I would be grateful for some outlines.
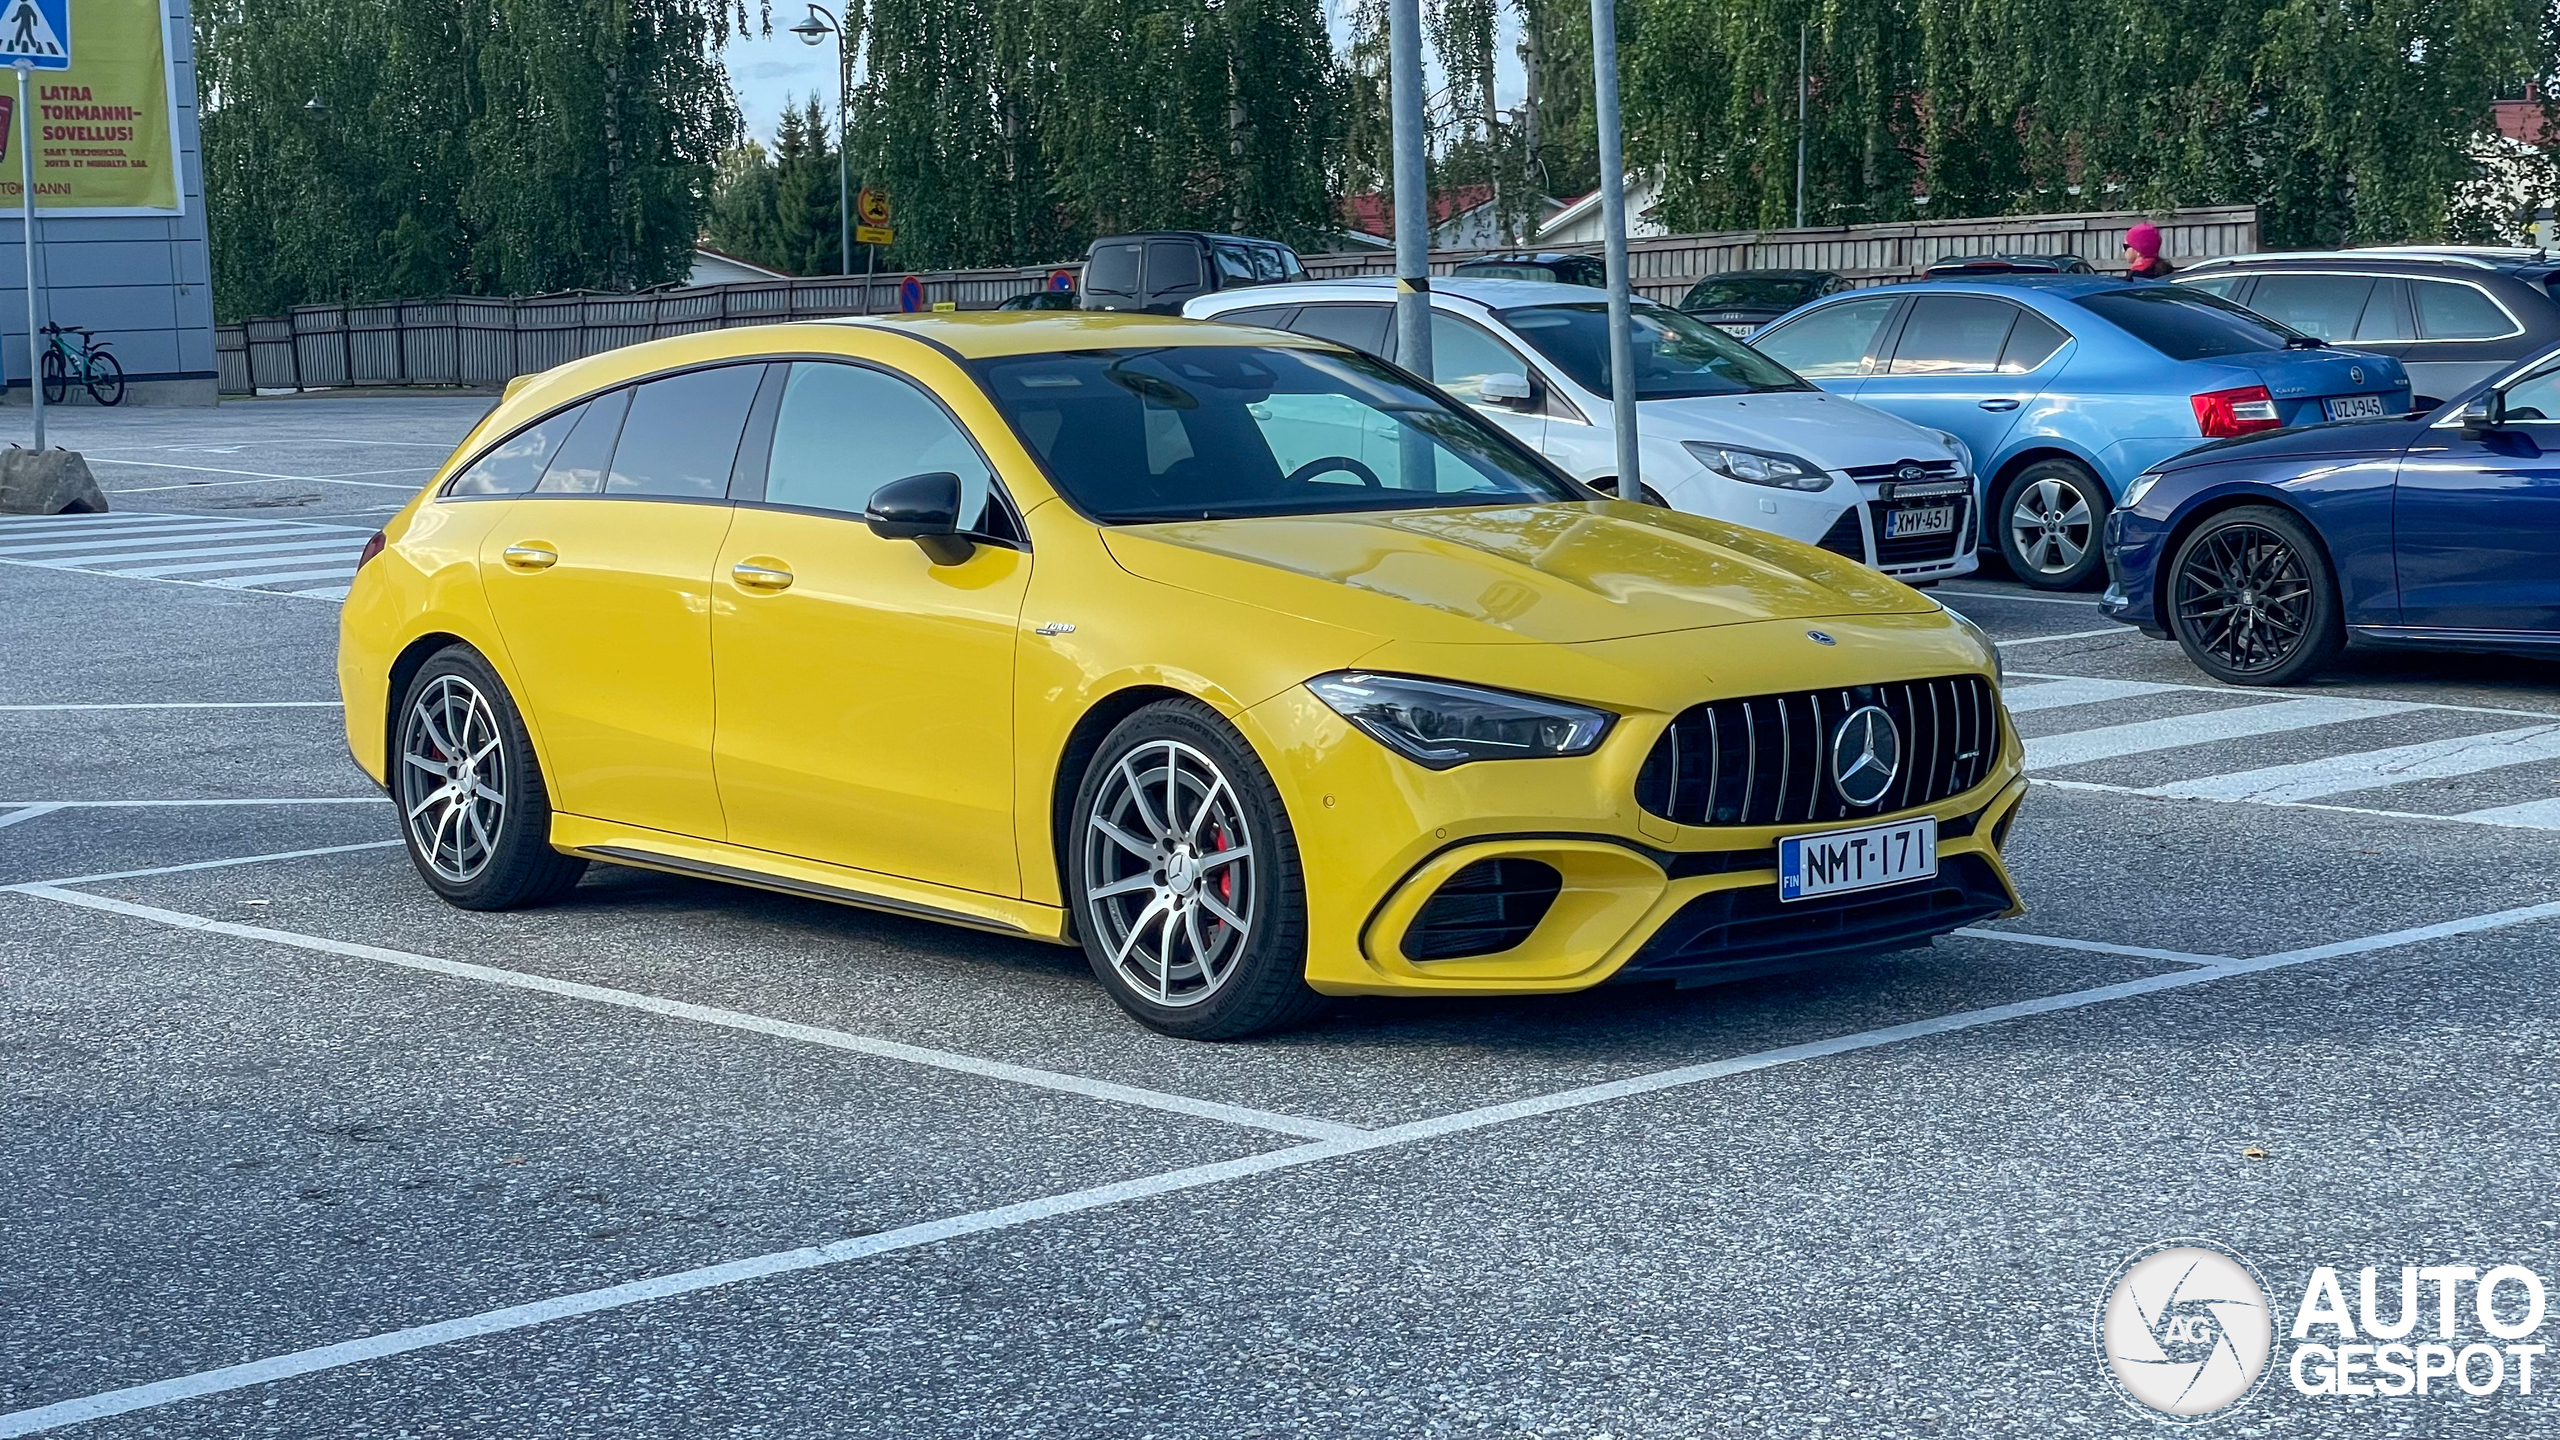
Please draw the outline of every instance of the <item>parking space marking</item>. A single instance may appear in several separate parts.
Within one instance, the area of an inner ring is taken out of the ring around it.
[[[345,804],[391,804],[388,795],[369,796],[225,798],[47,800],[0,800],[0,806],[46,805],[62,808],[96,809],[338,805]]]
[[[157,876],[400,847],[405,842],[393,839],[217,859],[141,869],[67,877],[0,887],[0,893],[22,891],[30,886],[69,886]]]
[[[2472,823],[2543,829],[2560,829],[2560,799],[2544,799],[2523,803],[2467,812],[2455,817]]]
[[[27,805],[0,815],[0,828],[5,828],[67,808],[61,805],[40,803]]]
[[[2072,640],[2136,636],[2138,632],[2123,626],[2110,626],[2105,628],[2000,640],[1994,642],[1997,647],[2005,648]]]
[[[306,700],[308,701],[202,702],[110,702],[31,704],[0,704],[0,712],[112,711],[155,710],[302,708],[341,709],[344,702],[333,700]]]
[[[796,1248],[417,1326],[0,1415],[0,1440],[88,1420],[151,1409],[439,1346],[784,1274],[813,1270],[1124,1203],[1286,1170],[1755,1072],[2309,963],[2560,917],[2558,902],[2196,968],[1989,1007],[1642,1075],[1059,1194],[811,1247]]]
[[[1990,592],[1942,588],[1937,593],[1972,599],[2075,606],[2094,608],[2098,602],[2090,599],[2022,592]]]
[[[0,563],[200,586],[224,591],[287,594],[309,599],[342,600],[367,532],[359,525],[204,516],[135,514],[116,517],[30,517],[14,525],[0,525]]]
[[[2462,713],[2517,717],[2546,721],[2560,718],[2554,711],[2436,701],[2394,701],[2407,708]],[[2161,690],[2174,690],[2245,699],[2267,699],[2300,693],[2275,689],[2196,683],[2152,682]],[[2020,670],[2009,672],[2012,680],[2073,681],[2091,678],[2054,672],[2036,672]]]
[[[2070,679],[2049,681],[2008,689],[2001,698],[2012,713],[2030,713],[2044,709],[2124,700],[2173,691],[2179,687],[2165,683],[2120,680],[2092,677],[2075,677]]]
[[[1329,1139],[1365,1133],[1360,1127],[1266,1111],[1023,1066],[639,993],[271,928],[244,925],[41,884],[11,887],[14,892],[200,932],[219,934],[633,1010],[953,1072],[1305,1139]]]
[[[305,483],[324,483],[388,489],[414,490],[420,487],[416,484],[399,484],[371,481],[343,476],[309,476],[280,474],[197,465],[130,460],[92,454],[92,463],[179,470],[202,473],[242,476],[260,480]],[[355,475],[400,472],[386,471],[351,472]],[[430,470],[435,467],[403,467]]]
[[[2000,930],[1977,927],[1963,927],[1951,933],[1970,938],[2073,951],[2158,960],[2191,965],[2217,965],[2235,963],[2233,957],[2202,954],[2044,935],[2030,932]]]
[[[2028,739],[2025,743],[2027,769],[2044,770],[2237,738],[2276,734],[2398,713],[2419,707],[2409,702],[2344,698],[2310,698],[2255,704],[2164,719],[2115,725]]]
[[[2212,802],[2261,805],[2405,821],[2482,824],[2525,829],[2560,829],[2560,802],[2544,801],[2456,813],[2410,811],[2309,801],[2270,801],[2245,798]],[[2031,786],[2150,799],[2175,798],[2157,795],[2152,788],[2030,776]]]
[[[2560,722],[2483,734],[2451,737],[2295,763],[2270,766],[2149,787],[2142,793],[2178,798],[2279,803],[2314,799],[2423,780],[2454,778],[2510,766],[2560,759]]]

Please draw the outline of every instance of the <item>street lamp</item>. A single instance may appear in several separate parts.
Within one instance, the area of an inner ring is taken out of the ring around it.
[[[847,142],[849,138],[849,75],[844,48],[844,33],[835,16],[821,5],[810,3],[808,16],[800,23],[790,28],[790,33],[800,36],[805,44],[815,46],[832,34],[837,41],[839,81],[839,134],[837,147],[839,154],[840,273],[850,275],[851,234],[847,155]]]

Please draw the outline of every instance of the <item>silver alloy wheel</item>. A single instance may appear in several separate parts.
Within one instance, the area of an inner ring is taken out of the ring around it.
[[[1255,857],[1240,798],[1214,761],[1198,749],[1175,740],[1148,740],[1120,758],[1098,788],[1084,835],[1087,918],[1114,971],[1139,994],[1158,1005],[1180,1008],[1206,1001],[1232,976],[1249,943],[1255,914]]]
[[[487,697],[465,677],[444,674],[431,681],[413,703],[402,727],[399,796],[412,845],[439,877],[456,884],[467,883],[484,871],[492,856],[507,801],[506,763],[500,725]]]
[[[2062,575],[2077,567],[2091,544],[2093,528],[2089,501],[2078,486],[2060,477],[2044,476],[2021,488],[2013,504],[2009,522],[2015,553],[2040,575]]]

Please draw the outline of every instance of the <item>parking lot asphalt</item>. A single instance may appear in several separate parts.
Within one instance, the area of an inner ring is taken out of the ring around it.
[[[484,916],[435,901],[397,850],[389,807],[345,758],[334,700],[335,570],[489,404],[486,397],[268,399],[203,411],[63,412],[56,438],[88,450],[119,518],[0,523],[0,1124],[0,1436],[1762,1436],[2150,1435],[2105,1377],[2091,1327],[2117,1263],[2162,1239],[2202,1235],[2249,1257],[2288,1318],[2313,1267],[2511,1264],[2559,1277],[2560,992],[2552,984],[2560,917],[2560,667],[2505,659],[2355,653],[2322,684],[2280,693],[2229,690],[2072,597],[1969,576],[1935,592],[1999,636],[2036,786],[2009,852],[2031,911],[1913,952],[1713,989],[1631,986],[1538,1001],[1347,1002],[1307,1031],[1216,1047],[1154,1037],[1111,1007],[1073,951],[603,865],[561,906]],[[2300,1395],[2279,1372],[2213,1430],[2248,1436],[2526,1436],[2554,1430],[2547,1389],[2361,1400]]]

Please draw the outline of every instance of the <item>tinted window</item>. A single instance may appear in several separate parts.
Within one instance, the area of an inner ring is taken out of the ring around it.
[[[2299,331],[2335,342],[2351,338],[2375,284],[2371,277],[2303,274],[2271,274],[2260,276],[2248,302],[2251,309]]]
[[[1243,247],[1231,244],[1221,244],[1214,247],[1214,264],[1222,282],[1248,284],[1256,282],[1256,272],[1252,260]]]
[[[1151,293],[1201,288],[1202,282],[1199,249],[1189,242],[1157,241],[1148,243],[1146,284]]]
[[[1641,303],[1631,311],[1636,389],[1639,398],[1667,398],[1810,389],[1800,378],[1734,338],[1679,311]],[[1546,305],[1498,312],[1506,325],[1587,390],[1606,397],[1612,393],[1608,360],[1607,305],[1596,301],[1588,304]]]
[[[1575,488],[1474,413],[1405,383],[1380,362],[1357,355],[1234,345],[1040,354],[983,360],[973,366],[992,398],[1065,496],[1084,512],[1108,523],[1531,503],[1584,498]]]
[[[2007,336],[2020,310],[2004,301],[1974,296],[1925,295],[1915,300],[1887,373],[1898,375],[1968,373],[1989,373],[1997,370]]]
[[[530,492],[539,480],[552,453],[582,417],[587,407],[583,405],[555,414],[520,431],[487,452],[447,487],[447,495],[509,495]]]
[[[1479,402],[1481,380],[1492,374],[1528,375],[1531,369],[1524,358],[1477,326],[1455,316],[1435,311],[1432,315],[1432,381],[1464,401]]]
[[[2518,327],[2494,301],[2471,286],[2445,281],[2415,279],[2410,282],[2417,296],[2418,320],[2426,339],[2481,339],[2507,336]]]
[[[1279,251],[1283,269],[1284,279],[1297,280],[1305,278],[1306,272],[1298,255],[1293,250],[1283,247]]]
[[[2201,280],[2180,282],[2194,289],[2204,291],[2229,300],[2247,277],[2228,275]]]
[[[1807,302],[1821,293],[1821,277],[1797,277],[1737,275],[1705,278],[1696,284],[1682,303],[1682,308],[1693,310],[1746,309],[1785,309]]]
[[[919,474],[950,471],[961,478],[964,528],[981,529],[993,480],[987,465],[962,429],[937,402],[911,382],[877,371],[840,363],[794,362],[776,420],[765,488],[765,502],[859,515],[882,484]]]
[[[606,493],[639,497],[725,497],[748,412],[765,369],[761,364],[722,366],[652,381],[636,388],[614,457]]]
[[[2411,322],[2404,283],[2398,279],[2384,278],[2377,281],[2354,331],[2356,341],[2404,341],[2416,338],[2414,327]]]
[[[1264,281],[1276,282],[1285,278],[1286,273],[1279,248],[1271,246],[1255,246],[1252,251],[1257,278]]]
[[[631,393],[628,389],[615,391],[589,402],[577,424],[555,450],[536,488],[539,493],[570,494],[601,494]]]
[[[1121,295],[1134,294],[1137,288],[1142,245],[1131,242],[1099,246],[1093,252],[1084,271],[1083,286],[1086,290]]]
[[[1262,306],[1222,312],[1210,318],[1220,323],[1290,329],[1289,321],[1296,308],[1292,306]]]
[[[1299,333],[1335,341],[1373,355],[1384,355],[1393,311],[1386,305],[1310,305],[1301,310],[1288,328]]]
[[[1896,302],[1891,297],[1842,302],[1789,321],[1753,336],[1753,347],[1801,376],[1816,378],[1851,377],[1862,374],[1864,357],[1875,335]]]
[[[2004,373],[2024,373],[2038,368],[2069,340],[2068,334],[2035,312],[2020,310],[2000,358],[1999,369]]]
[[[2076,303],[2121,328],[2170,359],[2183,361],[2283,349],[2288,341],[2299,338],[2302,333],[2218,298],[2186,287],[2152,286],[2080,296]]]

